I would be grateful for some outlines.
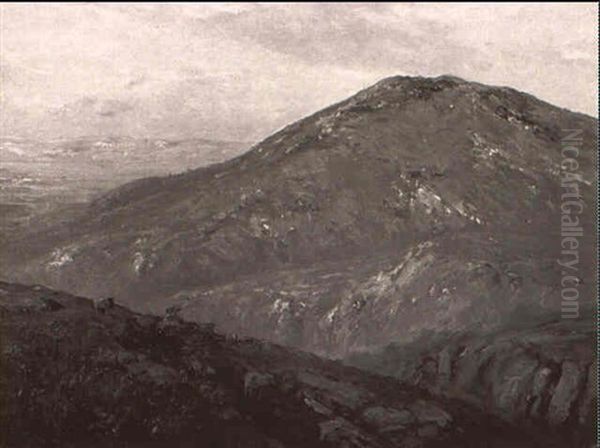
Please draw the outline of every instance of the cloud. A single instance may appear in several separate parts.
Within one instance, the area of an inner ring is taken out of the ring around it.
[[[132,105],[122,101],[114,100],[107,100],[102,103],[97,111],[98,115],[105,117],[115,117],[120,115],[133,109]]]
[[[568,4],[357,4],[1,4],[4,22],[1,32],[2,108],[11,117],[1,117],[4,133],[36,133],[39,137],[106,132],[148,136],[201,137],[256,140],[295,119],[341,99],[382,78],[393,74],[432,75],[447,73],[490,84],[509,85],[559,105],[592,114],[597,113],[597,40],[596,5]]]
[[[125,88],[128,89],[132,89],[138,86],[142,85],[148,81],[148,80],[145,76],[141,75],[141,76],[136,77],[125,83]]]
[[[405,14],[396,14],[389,5],[346,5],[342,8],[334,4],[288,5],[265,6],[232,16],[221,16],[213,20],[203,20],[203,28],[217,30],[222,34],[249,44],[254,43],[272,51],[293,56],[306,63],[330,65],[361,69],[388,69],[392,67],[403,67],[407,58],[418,54],[429,53],[442,47],[451,55],[465,49],[460,43],[447,38],[440,42],[440,36],[446,27],[434,21]],[[422,65],[442,64],[447,57],[440,51],[437,59],[421,60]]]

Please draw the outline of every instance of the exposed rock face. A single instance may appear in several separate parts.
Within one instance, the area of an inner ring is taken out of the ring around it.
[[[363,416],[367,422],[373,425],[383,432],[389,432],[402,429],[404,428],[415,420],[415,416],[407,410],[399,411],[395,409],[385,408],[386,407],[377,406],[366,409],[363,413]]]
[[[152,447],[289,448],[351,447],[358,448],[415,448],[424,447],[479,448],[483,445],[500,448],[562,447],[559,443],[540,434],[527,433],[455,400],[434,398],[423,390],[310,355],[254,340],[232,342],[195,324],[175,321],[164,327],[160,318],[136,314],[118,306],[97,314],[91,301],[47,290],[0,282],[0,306],[2,343],[2,447],[55,447]],[[63,308],[56,310],[26,307],[39,294],[52,297]]]
[[[459,398],[476,403],[484,409],[524,426],[543,428],[550,433],[563,434],[569,442],[567,446],[587,446],[593,442],[597,401],[595,355],[594,350],[595,326],[590,312],[590,318],[575,322],[566,320],[541,325],[528,329],[507,329],[493,334],[459,334],[433,337],[429,340],[421,340],[405,346],[391,346],[377,354],[356,355],[349,360],[352,364],[397,377],[407,383],[425,387],[435,393]]]
[[[556,386],[549,405],[547,418],[550,423],[555,424],[562,424],[566,422],[572,414],[578,412],[574,409],[574,404],[577,400],[581,387],[585,379],[582,370],[578,364],[569,360],[564,360],[561,365],[560,378]]]
[[[597,119],[557,108],[511,89],[485,86],[449,77],[431,79],[395,77],[380,82],[354,96],[283,129],[234,160],[177,176],[141,180],[119,188],[90,205],[83,215],[62,226],[15,237],[1,258],[3,273],[17,280],[39,282],[93,297],[112,296],[136,309],[161,311],[180,302],[183,318],[215,323],[220,330],[267,339],[336,357],[400,340],[409,341],[425,329],[460,331],[477,325],[490,329],[504,322],[508,313],[523,304],[559,312],[560,300],[559,234],[561,215],[561,140],[570,132],[578,142],[581,179],[576,188],[587,205],[593,203]],[[594,296],[594,217],[590,206],[579,217],[585,232],[580,247],[581,302]]]

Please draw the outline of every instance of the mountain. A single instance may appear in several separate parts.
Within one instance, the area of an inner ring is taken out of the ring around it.
[[[386,79],[348,99],[282,129],[237,158],[183,174],[135,181],[101,196],[65,223],[36,225],[23,233],[15,233],[3,248],[2,269],[5,279],[43,284],[90,297],[110,296],[136,310],[161,312],[172,307],[185,319],[215,323],[220,331],[263,338],[335,358],[380,348],[392,342],[412,342],[427,330],[446,332],[490,331],[503,326],[524,309],[533,320],[541,313],[561,313],[561,248],[562,140],[570,136],[577,139],[580,180],[577,185],[584,207],[580,219],[583,232],[577,252],[577,279],[581,310],[592,301],[595,289],[595,219],[593,215],[597,119],[558,108],[511,88],[485,86],[446,76],[432,79],[400,77]]]
[[[300,448],[339,447],[374,448],[465,447],[480,448],[559,447],[562,440],[523,431],[455,400],[434,398],[425,391],[311,355],[251,339],[231,339],[216,333],[209,326],[184,322],[171,314],[163,318],[137,314],[107,301],[96,303],[42,287],[0,283],[0,307],[2,336],[2,407],[3,447],[61,446],[178,447]]]

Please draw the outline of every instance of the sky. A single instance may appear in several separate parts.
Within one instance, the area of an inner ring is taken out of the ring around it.
[[[597,116],[598,74],[598,7],[596,3],[499,4],[374,3],[290,4],[156,3],[4,4],[0,5],[0,135],[41,139],[74,138],[82,136],[127,136],[139,138],[208,138],[222,140],[257,141],[291,122],[349,96],[383,78],[395,75],[434,76],[448,74],[487,84],[511,86],[559,106]]]

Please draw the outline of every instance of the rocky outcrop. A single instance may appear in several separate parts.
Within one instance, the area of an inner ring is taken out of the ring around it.
[[[554,389],[549,405],[547,413],[547,419],[550,424],[563,424],[572,417],[579,419],[578,410],[574,405],[578,400],[586,401],[592,397],[579,396],[580,392],[585,393],[585,389],[581,389],[586,379],[584,375],[585,368],[573,361],[569,360],[563,360],[561,364],[560,376],[559,380]],[[591,409],[583,409],[584,413],[589,412]]]
[[[594,348],[595,326],[590,317],[576,322],[566,320],[541,325],[528,329],[509,329],[485,335],[480,333],[437,336],[404,346],[391,346],[377,354],[354,356],[348,360],[352,364],[397,377],[407,383],[421,386],[437,394],[456,397],[475,403],[487,412],[491,412],[523,426],[540,428],[564,438],[566,445],[586,447],[594,440],[594,418],[597,404],[596,367]]]

